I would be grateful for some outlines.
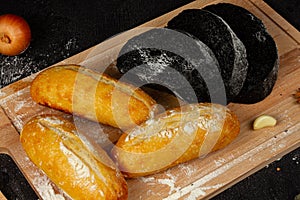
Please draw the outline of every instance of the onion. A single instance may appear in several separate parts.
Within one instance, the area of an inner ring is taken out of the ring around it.
[[[25,51],[28,47],[30,43],[31,39],[31,31],[29,26],[27,22],[21,17],[16,15],[10,14],[0,15],[0,54],[11,56],[12,56],[20,54]]]

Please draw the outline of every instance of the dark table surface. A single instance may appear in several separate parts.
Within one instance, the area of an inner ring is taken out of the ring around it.
[[[83,1],[59,0],[25,0],[21,1],[15,0],[0,0],[0,14],[11,13],[23,16],[28,22],[32,30],[32,41],[30,46],[25,53],[18,56],[11,56],[11,57],[0,55],[0,70],[1,74],[0,83],[1,88],[32,74],[75,54],[95,45],[116,34],[134,27],[179,7],[192,1],[190,0],[166,0],[162,1],[156,0],[87,0]],[[299,148],[272,163],[228,189],[214,198],[215,200],[232,199],[257,199],[284,200],[293,199],[300,191],[300,150]],[[2,154],[0,157],[0,189],[4,195],[9,199],[37,199],[35,195],[30,189],[22,175],[9,157]],[[300,31],[300,0],[287,0],[283,1],[273,0],[264,0]]]

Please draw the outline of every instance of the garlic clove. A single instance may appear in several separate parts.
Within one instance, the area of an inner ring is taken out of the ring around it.
[[[267,127],[272,127],[276,125],[277,121],[274,117],[267,115],[262,115],[260,116],[254,120],[253,127],[254,131],[255,130],[261,129]]]

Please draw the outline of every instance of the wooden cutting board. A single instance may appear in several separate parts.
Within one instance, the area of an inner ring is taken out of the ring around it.
[[[101,71],[105,70],[114,76],[113,64],[122,45],[135,34],[145,31],[145,27],[162,27],[173,17],[183,10],[190,8],[200,8],[211,3],[228,2],[244,7],[263,20],[269,31],[276,41],[279,50],[280,60],[279,76],[272,94],[262,102],[252,105],[231,104],[227,106],[236,113],[241,123],[241,132],[238,138],[226,148],[206,156],[172,168],[164,172],[146,177],[128,180],[129,190],[129,199],[206,199],[216,195],[234,184],[270,163],[300,146],[300,107],[293,95],[300,86],[300,33],[266,4],[261,0],[199,0],[175,10],[134,29],[130,30],[63,61],[56,64],[83,64],[88,67]],[[0,90],[0,153],[7,153],[14,159],[27,179],[39,196],[44,200],[54,196],[61,197],[65,196],[44,174],[33,165],[21,147],[19,140],[19,134],[25,122],[34,116],[44,113],[54,113],[71,117],[58,111],[39,105],[32,101],[29,91],[31,82],[36,75],[36,74],[14,83]],[[279,121],[275,127],[253,131],[251,127],[253,120],[261,114],[268,114],[273,116]],[[92,135],[98,143],[106,148],[110,148],[110,142],[116,139],[120,133],[117,129],[100,125],[104,130],[102,135]],[[100,127],[92,122],[91,126]],[[4,198],[0,192],[0,199]]]

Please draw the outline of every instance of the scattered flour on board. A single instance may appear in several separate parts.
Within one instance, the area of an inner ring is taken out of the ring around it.
[[[16,113],[22,109],[26,103],[26,101],[22,100],[19,101],[18,100],[14,108],[14,112],[16,112]]]
[[[169,194],[169,195],[173,193],[174,192],[178,192],[181,188],[182,187],[177,187],[175,186],[177,178],[178,177],[176,177],[173,175],[169,173],[167,174],[166,175],[170,178],[161,179],[157,179],[157,181],[158,183],[166,185],[170,187]]]
[[[37,169],[35,164],[32,162],[31,162],[29,157],[25,156],[24,159],[26,162],[29,168],[33,168],[35,169],[33,173],[34,179],[33,177],[32,183],[34,187],[38,193],[40,197],[44,200],[70,200],[70,197],[62,191],[58,189],[58,191],[55,191],[49,178],[44,174],[42,170]]]
[[[0,98],[5,96],[7,94],[1,90],[0,91]]]
[[[179,169],[188,177],[191,177],[196,170],[194,167],[187,165],[189,164],[184,163],[179,165],[178,164]]]
[[[223,165],[226,161],[226,159],[225,158],[221,158],[217,160],[214,160],[214,162],[217,168],[218,167],[219,167]]]
[[[23,120],[27,115],[27,113],[23,111],[23,108],[31,108],[34,106],[33,101],[29,100],[28,100],[31,96],[26,94],[29,93],[29,87],[26,87],[0,100],[0,103],[7,114],[8,114],[12,121],[15,127],[20,131],[22,128],[24,124]],[[27,96],[28,99],[24,99],[24,93],[26,97]]]
[[[144,183],[147,183],[149,185],[157,185],[157,183],[164,185],[169,186],[169,195],[180,190],[180,187],[176,187],[175,185],[177,180],[177,177],[170,173],[168,173],[166,174],[167,178],[157,178],[159,179],[152,177],[140,177],[139,180]]]
[[[184,199],[187,200],[196,200],[201,196],[205,196],[206,194],[205,190],[206,191],[212,189],[218,189],[224,186],[224,184],[219,184],[211,186],[197,188],[191,191],[191,192],[187,198]]]
[[[205,196],[206,194],[207,193],[200,188],[196,188],[195,190],[191,191],[191,192],[189,196],[190,197],[184,198],[187,200],[197,200],[197,198],[201,196]]]
[[[271,148],[271,152],[276,152],[286,147],[286,144],[285,143],[281,143],[277,145],[274,145],[272,149]]]
[[[146,183],[150,183],[150,185],[155,185],[154,181],[155,183],[155,179],[156,178],[152,177],[148,176],[150,177],[140,177],[138,178],[141,182]]]
[[[52,200],[65,200],[64,196],[61,194],[56,194],[51,184],[49,179],[45,176],[35,176],[37,177],[33,180],[33,184],[41,197],[43,198],[41,199]]]
[[[293,125],[293,121],[290,115],[290,113],[294,113],[290,111],[290,109],[286,110],[282,110],[281,109],[280,114],[277,115],[277,119],[280,123],[285,124],[286,127],[289,127]]]
[[[165,174],[168,178],[161,179],[157,179],[153,177],[140,177],[139,180],[150,185],[157,185],[157,183],[168,186],[170,187],[168,194],[170,195],[174,193],[180,192],[182,188],[178,186],[176,186],[176,184],[178,177],[170,173]],[[207,190],[216,189],[218,189],[224,186],[224,184],[215,184],[217,185],[210,186],[206,186],[195,188],[190,192],[189,196],[184,199],[187,200],[195,200],[199,198],[201,196],[205,196]],[[184,171],[185,175],[186,175],[190,177],[194,171],[192,168],[184,164],[179,165],[179,168]],[[153,190],[149,190],[146,195],[153,195]]]
[[[203,190],[204,184],[220,176],[225,173],[232,168],[240,163],[249,161],[249,158],[253,157],[257,154],[261,152],[266,149],[269,149],[278,144],[278,141],[282,141],[287,137],[296,131],[300,131],[300,124],[297,124],[289,129],[289,131],[285,131],[277,135],[277,137],[266,141],[257,146],[253,149],[237,157],[236,157],[212,172],[207,174],[191,184],[185,187],[180,188],[177,192],[173,193],[169,196],[163,199],[168,200],[179,199],[179,198],[191,193],[194,190],[199,188]],[[198,190],[199,195],[203,195],[204,193],[202,191]],[[220,187],[223,185],[218,185],[216,186]],[[195,192],[193,195],[195,196]]]

